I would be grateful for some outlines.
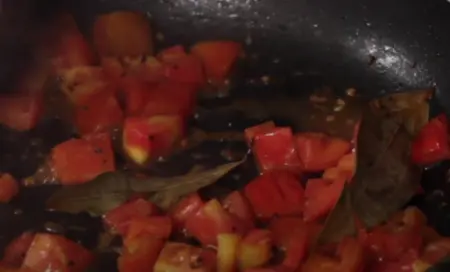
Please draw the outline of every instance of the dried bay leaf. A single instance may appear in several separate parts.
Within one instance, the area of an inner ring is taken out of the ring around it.
[[[356,172],[351,184],[344,189],[340,199],[326,220],[324,228],[319,238],[319,243],[334,242],[347,235],[355,233],[354,215],[367,227],[373,227],[381,223],[403,207],[417,191],[421,176],[421,170],[411,163],[410,154],[411,143],[414,136],[428,121],[430,90],[416,92],[399,93],[369,101],[369,105],[363,108],[359,131],[356,142],[356,153],[357,159]]]
[[[200,171],[196,170],[186,175],[165,178],[157,177],[138,177],[130,173],[117,171],[118,172],[105,173],[89,183],[64,187],[54,193],[47,201],[47,208],[54,210],[72,213],[77,213],[86,211],[96,215],[100,215],[118,206],[127,200],[132,193],[151,193],[153,199],[157,205],[162,204],[163,207],[183,196],[213,183],[244,162],[245,158],[239,161],[220,165],[211,169]]]
[[[363,115],[359,131],[356,150],[357,160],[356,172],[350,187],[352,206],[356,214],[366,227],[373,227],[383,222],[400,209],[414,196],[418,189],[421,176],[421,170],[411,162],[410,152],[412,136],[408,131],[402,116],[393,114],[389,117],[381,115],[369,107]]]

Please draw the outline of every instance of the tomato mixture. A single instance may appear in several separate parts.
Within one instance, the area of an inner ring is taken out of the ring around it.
[[[246,128],[243,135],[252,153],[260,174],[240,189],[232,192],[225,197],[205,199],[197,192],[186,195],[166,211],[140,194],[106,213],[102,217],[106,230],[121,237],[122,243],[117,265],[120,272],[154,271],[159,272],[207,272],[211,271],[280,272],[314,271],[359,272],[424,271],[450,253],[450,239],[438,235],[427,224],[425,216],[416,208],[406,208],[381,225],[371,229],[359,228],[357,237],[347,237],[335,243],[318,246],[315,240],[321,232],[326,218],[337,202],[345,186],[351,183],[356,170],[356,156],[353,142],[322,133],[294,131],[291,127],[279,126],[272,121]],[[60,88],[66,99],[69,117],[79,136],[54,146],[46,160],[46,167],[61,186],[73,186],[88,183],[100,175],[117,170],[116,159],[118,151],[135,167],[139,168],[169,154],[182,145],[188,131],[187,122],[194,112],[197,97],[210,88],[204,86],[225,86],[236,62],[243,53],[242,45],[236,41],[220,40],[200,41],[188,48],[178,44],[155,53],[149,23],[144,15],[129,11],[119,11],[99,16],[94,23],[92,45],[80,32],[70,14],[59,17],[41,47],[51,44],[52,50],[38,50],[49,62],[50,68],[45,70],[42,65],[35,65],[18,86],[14,96],[0,96],[0,123],[14,130],[25,131],[35,128],[43,115],[44,80],[42,75],[60,78]],[[95,262],[95,253],[62,235],[28,231],[16,238],[4,249],[0,271],[33,272],[84,272]],[[416,165],[425,166],[450,158],[447,117],[441,114],[424,126],[413,142],[411,159]],[[9,172],[0,175],[0,202],[10,202],[20,191],[19,183]],[[316,176],[304,182],[309,173]],[[188,244],[186,237],[197,241]]]

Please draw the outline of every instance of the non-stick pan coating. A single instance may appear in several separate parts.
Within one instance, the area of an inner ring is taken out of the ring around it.
[[[49,11],[62,4],[74,14],[80,26],[88,34],[89,26],[96,15],[113,10],[122,9],[140,10],[148,14],[163,39],[157,41],[160,46],[181,43],[189,44],[200,39],[231,39],[244,42],[251,63],[244,72],[247,77],[258,77],[269,75],[274,78],[296,78],[289,87],[295,91],[308,89],[306,84],[319,85],[325,84],[342,88],[355,87],[365,95],[372,96],[394,91],[436,86],[438,103],[446,112],[450,113],[450,38],[447,31],[450,24],[450,3],[444,0],[383,0],[379,1],[367,0],[328,0],[153,0],[68,0],[62,1],[41,1],[33,19],[49,17]],[[450,235],[450,213],[445,201],[450,195],[450,187],[445,185],[446,173],[449,165],[444,164],[425,174],[427,196],[418,198],[416,202],[422,206],[433,224],[444,234]],[[0,207],[0,241],[2,245],[23,226],[30,225],[39,218],[46,221],[46,215],[37,216],[33,219],[14,215],[14,208],[4,205]],[[4,66],[11,61],[12,51],[22,47],[2,41],[0,55],[0,82],[10,77],[8,73],[12,68]],[[34,199],[44,198],[44,192],[37,197],[22,200],[32,207]],[[83,217],[78,222],[85,220],[93,229],[98,222]],[[0,135],[0,145],[8,145],[7,135]],[[271,88],[274,92],[288,86],[281,85]],[[71,220],[60,217],[66,223]]]

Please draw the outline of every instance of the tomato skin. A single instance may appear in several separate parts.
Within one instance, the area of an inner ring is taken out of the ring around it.
[[[181,200],[170,212],[172,218],[176,227],[179,229],[185,228],[185,224],[188,219],[193,216],[203,207],[204,203],[200,197],[197,193],[193,193]]]
[[[25,232],[16,238],[7,245],[4,251],[3,258],[1,263],[12,267],[19,267],[23,264],[24,257],[32,243],[34,239],[34,233],[30,232]]]
[[[125,203],[114,209],[107,212],[103,217],[105,224],[122,235],[125,235],[127,232],[130,224],[130,220],[138,218],[144,218],[148,216],[157,215],[158,213],[158,208],[152,203],[141,198]]]
[[[196,247],[187,244],[171,242],[165,243],[165,245],[158,258],[153,270],[155,272],[168,272],[166,271],[175,272],[211,272],[216,271],[216,257],[214,252],[209,250]]]
[[[255,216],[250,205],[248,201],[242,193],[238,191],[234,191],[227,196],[222,202],[223,207],[231,214],[235,216],[240,220],[247,230],[253,229],[255,226]]]
[[[97,134],[99,135],[85,137],[84,139],[71,139],[56,146],[52,149],[51,158],[51,164],[58,180],[65,185],[69,185],[87,182],[101,174],[115,169],[111,141],[108,134]]]
[[[264,265],[271,259],[272,255],[271,251],[272,243],[272,236],[270,231],[259,229],[255,229],[246,235],[240,244],[239,248],[238,257],[238,263],[240,270],[244,270],[259,267]]]
[[[160,252],[164,245],[164,240],[144,235],[145,236],[140,236],[129,239],[127,239],[124,245],[122,250],[122,254],[118,260],[118,267],[120,272],[152,271],[157,259]]]
[[[19,192],[19,187],[18,183],[14,177],[7,173],[2,173],[4,174],[0,174],[0,202],[6,203],[8,202],[16,196]]]
[[[256,157],[260,170],[262,173],[274,170],[289,170],[299,174],[302,171],[303,167],[297,155],[291,128],[285,127],[279,127],[261,134],[256,134],[253,143],[252,150]]]
[[[200,241],[203,245],[217,245],[217,236],[221,233],[242,233],[243,229],[242,225],[226,211],[216,199],[213,199],[204,204],[204,206],[193,216],[189,217],[186,221],[186,230]]]
[[[170,218],[166,216],[151,216],[153,217],[148,217],[134,218],[130,220],[129,227],[127,232],[126,239],[133,239],[143,235],[161,239],[167,239],[170,235],[172,231],[172,223]]]
[[[270,218],[277,214],[280,215],[290,215],[301,214],[303,210],[304,192],[303,188],[294,174],[286,171],[274,171],[263,174],[252,181],[244,187],[244,194],[249,201],[256,215],[261,218],[266,219]]]
[[[312,179],[307,181],[304,196],[305,196],[304,213],[303,215],[306,222],[311,222],[317,219],[325,216],[334,206],[337,202],[339,198],[344,187],[345,181],[344,179],[338,180]]]
[[[0,124],[1,124],[15,130],[22,131],[26,131],[31,129],[35,127],[41,117],[43,108],[43,104],[42,97],[40,93],[33,94],[25,94],[9,96],[0,96]]]
[[[104,15],[98,16],[93,26],[93,40],[96,48],[101,56],[135,56],[151,54],[153,50],[153,44],[150,36],[151,30],[149,22],[144,14],[130,11],[116,11]]]
[[[442,114],[437,117],[429,121],[429,123],[424,126],[416,137],[412,144],[412,153],[411,153],[413,162],[418,165],[428,165],[443,160],[450,158],[450,149],[448,141],[448,120],[445,114]]]
[[[50,267],[54,271],[81,272],[85,271],[94,259],[93,254],[86,249],[76,243],[69,240],[62,236],[58,235],[38,233],[34,237],[34,239],[26,255],[23,263],[23,267],[31,268],[37,272],[41,272],[48,271]]]
[[[229,74],[230,70],[235,62],[242,51],[242,47],[241,44],[231,41],[203,41],[195,44],[191,49],[191,53],[198,57],[202,60],[205,70],[207,77],[211,80],[220,82],[224,81]]]
[[[256,135],[263,134],[267,133],[271,131],[275,128],[275,123],[272,121],[267,121],[269,122],[265,122],[252,127],[246,128],[244,132],[245,134],[246,140],[248,145],[251,146],[254,139]]]
[[[322,133],[300,133],[295,135],[297,148],[297,152],[304,167],[304,170],[310,172],[318,172],[337,165],[339,160],[350,151],[351,145],[349,142],[342,140],[338,138],[330,137]]]

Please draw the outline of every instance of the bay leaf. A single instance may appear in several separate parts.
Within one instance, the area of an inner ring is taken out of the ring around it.
[[[72,213],[88,212],[94,215],[101,215],[125,202],[133,193],[152,193],[152,199],[156,201],[155,205],[160,203],[164,205],[171,203],[176,199],[213,183],[244,162],[246,158],[239,161],[220,165],[211,169],[191,172],[187,175],[163,178],[161,177],[147,177],[137,176],[132,173],[118,171],[103,174],[92,181],[84,184],[63,187],[54,193],[48,200],[46,204],[48,209]]]
[[[370,102],[370,106],[381,113],[387,115],[394,114],[400,116],[402,119],[408,132],[412,135],[416,135],[423,126],[428,122],[430,109],[429,102],[433,95],[434,91],[431,89],[426,89],[424,90],[418,90],[391,94],[375,99]]]
[[[388,118],[372,108],[364,110],[356,145],[356,153],[357,159],[356,172],[350,187],[352,206],[356,214],[366,227],[373,227],[381,223],[403,207],[414,196],[418,189],[421,176],[421,170],[411,162],[410,149],[413,136],[407,130],[405,121],[400,114],[392,114]]]
[[[351,184],[344,190],[339,201],[327,218],[318,242],[334,242],[347,235],[351,235],[355,231],[354,218],[355,214],[367,227],[372,227],[381,223],[403,207],[417,191],[421,175],[421,170],[412,164],[410,158],[410,147],[412,139],[422,126],[428,122],[429,108],[428,102],[431,94],[430,90],[398,93],[375,99],[364,105],[361,116],[361,122],[356,142],[356,153],[357,159],[356,172]]]
[[[348,185],[345,184],[341,195],[338,201],[333,209],[327,217],[323,228],[319,235],[317,240],[317,244],[322,244],[338,242],[343,237],[348,236],[352,236],[356,234],[356,224],[355,219],[353,213],[353,208],[351,202],[351,193]]]

